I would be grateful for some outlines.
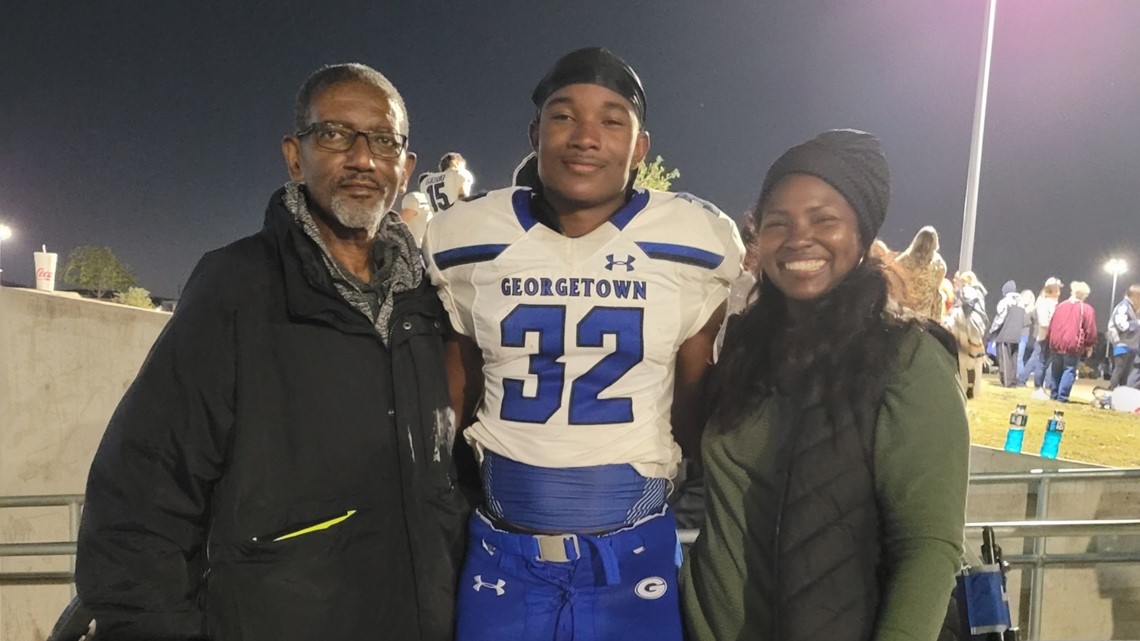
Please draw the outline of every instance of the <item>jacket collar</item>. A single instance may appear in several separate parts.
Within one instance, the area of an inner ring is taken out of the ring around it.
[[[269,236],[278,250],[285,289],[285,297],[288,310],[291,315],[316,320],[348,333],[375,335],[376,330],[368,319],[346,301],[337,291],[319,253],[320,249],[305,235],[284,203],[285,188],[281,188],[272,195],[266,209],[263,232]]]

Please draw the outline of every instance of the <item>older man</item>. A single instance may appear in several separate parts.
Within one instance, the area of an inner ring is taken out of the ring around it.
[[[1051,399],[1063,402],[1068,402],[1071,390],[1076,380],[1079,364],[1082,357],[1088,356],[1097,342],[1097,328],[1094,309],[1086,301],[1090,291],[1089,286],[1083,281],[1073,281],[1070,285],[1071,297],[1057,306],[1050,323],[1048,331],[1048,341],[1051,354],[1050,361],[1053,383]]]
[[[443,311],[425,278],[413,237],[390,209],[414,168],[415,156],[407,150],[408,116],[401,96],[383,74],[357,63],[321,68],[304,83],[297,97],[295,131],[281,143],[291,181],[271,196],[261,232],[206,255],[194,270],[176,312],[112,419],[91,468],[77,559],[77,590],[97,619],[99,639],[309,640],[378,638],[440,640],[451,638],[455,558],[464,512],[452,489],[450,451],[452,431],[442,354]]]

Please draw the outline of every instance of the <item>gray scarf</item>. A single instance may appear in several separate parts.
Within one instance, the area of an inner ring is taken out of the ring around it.
[[[321,256],[337,290],[345,300],[371,320],[385,345],[389,343],[389,326],[395,294],[417,288],[424,277],[422,258],[414,237],[395,212],[389,212],[383,216],[376,234],[376,246],[373,251],[374,260],[372,282],[365,283],[341,267],[332,257],[307,206],[301,183],[288,182],[283,202],[307,235],[321,250]]]

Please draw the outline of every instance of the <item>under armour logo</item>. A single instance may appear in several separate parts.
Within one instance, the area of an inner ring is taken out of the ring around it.
[[[661,598],[667,592],[668,586],[667,582],[660,577],[649,577],[639,582],[635,588],[635,593],[639,598],[647,600],[653,600]]]
[[[635,260],[635,256],[629,255],[627,256],[626,260],[622,261],[616,260],[614,254],[610,254],[606,256],[607,262],[606,269],[612,272],[615,266],[624,266],[627,272],[634,270],[633,264]]]
[[[473,588],[477,593],[483,588],[493,589],[497,596],[503,596],[505,593],[506,580],[500,579],[495,583],[490,583],[483,581],[481,575],[475,575]]]

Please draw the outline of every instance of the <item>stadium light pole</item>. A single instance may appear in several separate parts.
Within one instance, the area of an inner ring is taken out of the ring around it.
[[[994,18],[997,0],[987,0],[980,69],[977,88],[971,147],[968,171],[959,263],[958,271],[972,270],[972,260],[974,245],[982,149],[983,143],[994,30]]]
[[[1115,307],[1116,303],[1115,297],[1118,277],[1127,271],[1127,266],[1124,260],[1120,259],[1109,259],[1104,266],[1105,271],[1112,275],[1112,282],[1108,321],[1111,325],[1112,321],[1112,311]],[[1113,346],[1109,343],[1106,347],[1106,354],[1109,358],[1109,362],[1111,362],[1111,353]]]
[[[1106,272],[1112,275],[1111,303],[1114,307],[1116,303],[1115,297],[1118,277],[1127,272],[1127,265],[1125,261],[1121,259],[1110,259],[1105,263],[1104,268]]]
[[[3,241],[7,240],[12,237],[12,232],[11,228],[4,224],[0,224],[0,246],[2,246]],[[3,271],[2,264],[0,264],[0,274],[1,276]]]

